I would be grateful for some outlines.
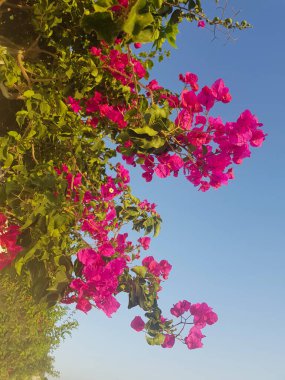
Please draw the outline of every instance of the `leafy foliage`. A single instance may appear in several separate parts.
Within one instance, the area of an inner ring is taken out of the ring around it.
[[[38,375],[42,377],[46,374],[57,375],[53,367],[53,358],[50,354],[59,344],[66,335],[70,333],[78,324],[67,316],[67,309],[61,306],[57,306],[53,308],[47,309],[45,304],[35,302],[28,288],[23,286],[23,282],[19,277],[9,273],[5,273],[1,272],[0,279],[1,288],[0,297],[0,358],[1,362],[0,377],[4,380],[9,379],[22,380],[29,379],[34,375]]]

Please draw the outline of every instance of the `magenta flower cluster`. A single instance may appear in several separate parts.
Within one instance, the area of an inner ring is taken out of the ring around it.
[[[20,229],[18,225],[12,224],[9,225],[7,217],[4,214],[0,213],[0,270],[11,264],[11,262],[15,259],[17,255],[23,248],[17,244],[17,240],[20,234]]]
[[[200,303],[192,304],[186,300],[177,302],[170,310],[170,313],[175,317],[180,318],[180,322],[174,324],[175,330],[171,333],[164,333],[164,340],[160,347],[167,348],[172,348],[174,345],[176,340],[179,340],[186,344],[189,349],[203,348],[202,340],[205,336],[201,330],[207,325],[212,325],[218,321],[218,315],[205,303]],[[140,316],[136,316],[131,323],[131,327],[138,332],[145,330],[145,323]],[[185,327],[188,325],[192,325],[186,336],[185,334]],[[161,318],[161,322],[167,322],[167,319]],[[192,322],[189,321],[191,317]]]

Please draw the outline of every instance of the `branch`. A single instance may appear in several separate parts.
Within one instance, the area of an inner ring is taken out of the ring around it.
[[[4,82],[0,82],[0,90],[3,96],[4,97],[9,100],[21,100],[25,98],[22,96],[11,95],[8,91],[6,87],[3,83]]]
[[[29,87],[31,88],[31,82],[29,77],[24,67],[23,63],[23,59],[24,55],[22,50],[19,50],[17,56],[17,63],[23,75],[27,82]]]

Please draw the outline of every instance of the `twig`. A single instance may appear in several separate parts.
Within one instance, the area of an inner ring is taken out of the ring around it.
[[[36,158],[35,156],[35,152],[34,145],[33,142],[31,147],[32,149],[32,156],[33,160],[37,163],[35,164],[39,164],[39,163]]]
[[[22,50],[19,50],[17,56],[17,62],[20,69],[23,75],[27,82],[29,87],[31,88],[31,84],[30,79],[24,67],[23,63],[23,59],[24,55]]]

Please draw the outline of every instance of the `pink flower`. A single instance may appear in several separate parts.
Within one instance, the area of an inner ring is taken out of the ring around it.
[[[129,7],[128,6],[128,0],[118,0],[118,3],[124,7],[125,8]]]
[[[188,348],[190,349],[194,349],[203,347],[203,343],[200,340],[206,336],[202,334],[200,329],[195,326],[191,328],[189,333],[187,337],[185,338],[185,342]]]
[[[136,60],[134,60],[133,64],[135,73],[137,74],[140,79],[142,78],[146,75],[146,71],[144,67],[140,61]]]
[[[138,241],[142,246],[144,250],[148,250],[150,245],[150,241],[151,241],[150,237],[142,237],[138,239]]]
[[[142,261],[142,265],[146,267],[150,273],[157,277],[160,275],[160,266],[158,262],[152,257],[154,256],[146,256]]]
[[[176,303],[170,310],[171,314],[177,317],[179,317],[185,313],[186,312],[190,310],[191,304],[191,303],[186,300],[184,300]]]
[[[198,91],[199,88],[198,83],[198,76],[195,74],[188,72],[186,72],[184,77],[181,73],[179,76],[179,79],[186,84],[189,84],[191,87],[193,91]]]
[[[204,28],[206,24],[204,20],[200,20],[197,24],[198,27],[200,28]]]
[[[250,145],[256,147],[260,147],[265,139],[266,135],[262,130],[255,130],[252,134],[252,136],[250,140]]]
[[[8,225],[8,221],[5,215],[0,213],[0,246],[2,252],[0,254],[0,270],[7,266],[11,264],[11,262],[15,259],[17,255],[23,248],[17,245],[17,239],[20,234],[20,230],[19,226],[15,225]]]
[[[206,324],[211,325],[217,322],[218,318],[217,313],[213,312],[211,307],[210,307],[205,303],[199,303],[195,304],[192,304],[190,308],[191,313],[194,317],[194,323],[196,327],[201,328],[205,328]]]
[[[84,312],[85,313],[86,313],[91,310],[92,307],[90,302],[87,300],[83,298],[84,299],[79,299],[76,306],[76,309],[78,309]]]
[[[191,113],[197,113],[202,111],[201,101],[198,99],[194,91],[183,90],[181,94],[181,103],[182,107],[186,109]]]
[[[108,177],[107,181],[108,182],[101,186],[101,192],[102,198],[106,200],[110,200],[114,198],[115,196],[119,194],[119,192],[115,185],[114,180],[110,177]]]
[[[170,169],[168,165],[166,164],[164,164],[160,163],[160,165],[159,163],[155,169],[155,172],[158,177],[161,178],[165,178],[169,176],[170,174]]]
[[[197,99],[206,109],[208,112],[214,105],[215,101],[215,97],[213,93],[212,89],[207,86],[204,86],[199,94],[198,93]]]
[[[112,257],[110,256],[114,255],[115,251],[114,246],[113,248],[112,244],[105,242],[107,243],[102,244],[99,248],[99,251],[101,255],[107,257]]]
[[[117,301],[115,297],[111,296],[107,297],[102,297],[102,298],[95,296],[94,299],[95,302],[97,307],[100,309],[110,318],[112,314],[116,312],[120,306],[120,303]]]
[[[73,112],[77,113],[83,108],[80,105],[79,101],[76,100],[70,96],[69,96],[67,100],[67,102],[70,106],[73,111]]]
[[[119,164],[117,164],[117,167],[116,167],[118,179],[119,179],[125,184],[130,182],[130,177],[129,172],[123,165]]]
[[[176,336],[172,335],[167,334],[166,336],[165,334],[165,339],[163,344],[161,346],[164,348],[172,348],[174,346],[175,342],[175,337]]]
[[[160,267],[161,274],[164,280],[168,279],[169,274],[172,268],[172,265],[166,260],[161,260],[159,264],[160,266]]]
[[[188,110],[184,109],[182,109],[179,113],[175,120],[175,125],[179,126],[181,129],[185,130],[189,130],[191,129],[192,119],[192,115]]]
[[[231,101],[232,98],[227,87],[225,87],[224,81],[221,79],[219,79],[215,81],[211,88],[214,96],[218,101],[222,101],[223,103],[227,103]]]
[[[78,251],[77,255],[78,259],[82,264],[87,265],[91,264],[96,261],[97,257],[98,259],[98,253],[97,255],[96,251],[91,248],[85,248]]]
[[[142,44],[140,43],[134,43],[134,47],[137,49],[141,48]]]
[[[101,50],[100,48],[92,47],[90,49],[90,53],[95,56],[100,57],[101,55]]]
[[[146,87],[150,89],[152,91],[163,89],[163,87],[162,87],[158,84],[157,80],[151,80]]]
[[[143,330],[145,326],[145,324],[141,317],[140,316],[136,316],[131,323],[131,327],[136,331],[139,332]]]

